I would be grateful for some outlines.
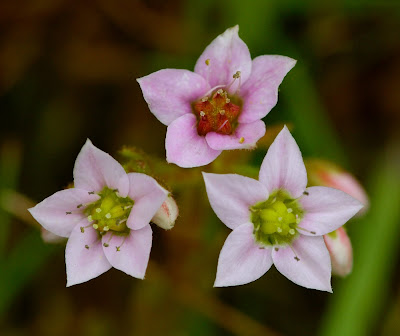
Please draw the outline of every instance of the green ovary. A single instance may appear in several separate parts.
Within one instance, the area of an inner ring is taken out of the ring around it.
[[[299,234],[297,230],[298,224],[303,216],[303,212],[298,202],[294,199],[285,191],[281,190],[277,190],[272,193],[268,199],[268,200],[260,202],[250,207],[251,213],[251,220],[254,225],[254,232],[255,239],[259,244],[268,246],[275,245],[289,245]]]
[[[89,222],[93,222],[93,228],[94,228],[101,233],[104,234],[108,231],[112,231],[116,233],[126,233],[130,231],[126,225],[126,223],[132,208],[134,201],[127,197],[124,198],[119,196],[118,191],[106,187],[99,193],[100,198],[99,200],[89,205],[84,212],[87,217]]]

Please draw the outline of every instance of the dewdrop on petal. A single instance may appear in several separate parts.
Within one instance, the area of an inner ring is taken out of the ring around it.
[[[169,195],[157,212],[150,222],[152,222],[158,226],[166,230],[172,229],[174,225],[179,213],[178,207],[174,199],[171,195]]]

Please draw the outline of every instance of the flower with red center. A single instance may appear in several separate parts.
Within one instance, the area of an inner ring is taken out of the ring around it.
[[[175,69],[164,69],[138,79],[142,92],[151,112],[163,123],[168,126],[166,138],[167,161],[186,168],[200,166],[208,164],[218,157],[223,150],[254,148],[257,142],[265,133],[265,124],[261,121],[277,103],[278,87],[289,70],[295,65],[296,61],[288,57],[273,55],[263,55],[252,60],[247,46],[238,36],[238,26],[234,26],[217,37],[204,51],[196,63],[194,71]]]
[[[32,215],[45,229],[58,236],[68,238],[65,255],[68,287],[94,278],[114,267],[134,277],[143,279],[147,266],[152,243],[152,231],[149,223],[166,200],[168,192],[163,188],[151,177],[140,173],[126,173],[123,167],[111,156],[97,148],[88,140],[81,150],[76,160],[74,170],[74,188],[59,191],[44,200],[29,210]]]
[[[326,187],[307,187],[307,174],[299,148],[286,126],[279,134],[270,147],[261,166],[258,181],[250,178],[234,174],[211,174],[203,173],[210,204],[217,215],[232,231],[226,240],[219,257],[215,286],[220,287],[246,284],[259,278],[274,264],[279,271],[294,283],[309,288],[331,292],[331,260],[323,236],[339,228],[362,208],[362,203],[342,191]]]

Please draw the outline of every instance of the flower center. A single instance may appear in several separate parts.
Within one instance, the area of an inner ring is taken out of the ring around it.
[[[283,190],[277,190],[269,196],[268,200],[260,202],[250,207],[251,215],[251,220],[254,226],[254,230],[253,233],[256,241],[262,245],[268,246],[275,245],[289,245],[299,235],[298,231],[299,227],[298,227],[303,215],[303,211],[296,199],[291,198],[289,194]]]
[[[125,225],[131,211],[134,201],[127,197],[120,197],[117,190],[113,190],[106,187],[98,194],[101,198],[97,201],[87,206],[84,212],[89,222],[93,224],[93,228],[103,235],[108,231],[112,231],[122,233],[128,233],[130,229]]]
[[[237,120],[241,111],[242,101],[236,94],[232,95],[228,95],[228,91],[232,84],[238,79],[240,80],[240,70],[233,75],[233,81],[224,89],[213,90],[210,96],[207,95],[200,100],[193,103],[193,110],[198,120],[197,129],[199,135],[203,136],[210,132],[214,132],[226,135],[232,134],[235,130],[238,124]]]

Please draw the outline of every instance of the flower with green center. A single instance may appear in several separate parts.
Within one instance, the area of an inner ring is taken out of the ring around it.
[[[295,283],[308,288],[331,291],[331,260],[323,239],[324,235],[339,228],[362,208],[362,203],[340,190],[324,187],[307,187],[307,175],[300,151],[295,141],[285,126],[268,150],[261,167],[258,181],[247,177],[233,174],[211,174],[203,173],[210,204],[217,215],[232,231],[226,240],[219,257],[215,287],[246,284],[259,278],[274,264],[280,272]]]
[[[106,187],[99,193],[100,198],[99,200],[87,206],[84,212],[87,216],[89,222],[96,222],[92,226],[101,233],[110,231],[112,232],[127,233],[129,229],[126,224],[132,208],[134,204],[134,201],[128,197],[121,197],[117,190],[113,190]]]
[[[268,200],[256,204],[250,208],[251,214],[251,221],[254,225],[254,232],[255,240],[261,244],[269,246],[277,245],[290,244],[298,235],[298,226],[303,216],[303,212],[299,203],[296,199],[292,199],[289,195],[282,190],[277,190],[269,196]]]
[[[168,192],[163,188],[151,177],[140,173],[131,173],[127,174],[122,166],[108,154],[98,149],[88,140],[77,157],[74,169],[74,188],[60,191],[47,198],[29,210],[32,215],[45,229],[58,236],[68,238],[65,255],[67,275],[67,286],[73,285],[84,282],[96,277],[114,267],[134,277],[143,279],[147,266],[152,243],[152,231],[149,224],[151,220],[158,212],[167,198]]]
[[[137,79],[150,110],[163,124],[167,125],[166,146],[167,161],[186,168],[205,165],[215,160],[223,150],[244,149],[254,149],[258,140],[265,134],[265,125],[262,120],[277,103],[279,86],[286,75],[297,62],[289,57],[274,55],[263,55],[252,60],[248,47],[238,36],[239,26],[228,29],[211,42],[200,56],[193,71],[178,69],[164,69]]]

